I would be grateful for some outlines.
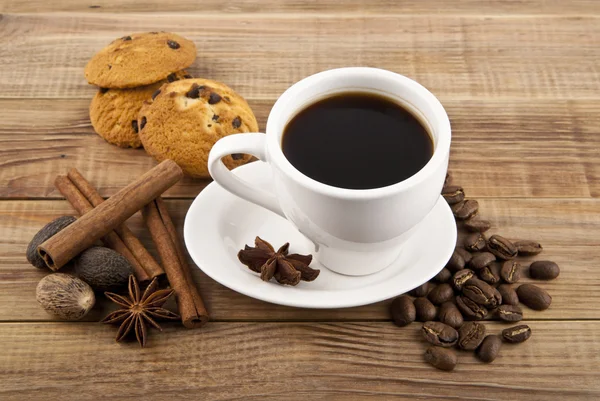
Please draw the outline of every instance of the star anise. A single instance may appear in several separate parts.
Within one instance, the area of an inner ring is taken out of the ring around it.
[[[276,251],[269,243],[257,236],[255,239],[255,247],[245,246],[245,249],[239,251],[238,258],[241,262],[255,272],[260,273],[260,276],[263,281],[270,281],[273,277],[281,284],[285,284],[294,286],[298,284],[300,280],[309,281],[313,281],[318,277],[320,270],[313,269],[307,266],[312,262],[312,255],[288,254],[289,243],[286,243]]]
[[[147,334],[146,323],[161,331],[163,331],[153,318],[159,318],[175,320],[181,316],[161,307],[175,291],[172,289],[157,290],[158,284],[157,278],[153,279],[142,295],[136,277],[130,274],[129,278],[128,297],[109,292],[105,293],[106,297],[124,308],[114,311],[107,316],[100,322],[107,323],[121,323],[117,334],[116,341],[120,343],[133,329],[140,346],[145,347]]]

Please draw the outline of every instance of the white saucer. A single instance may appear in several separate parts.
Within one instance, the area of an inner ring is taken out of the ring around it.
[[[255,236],[259,236],[272,244],[276,249],[285,242],[290,242],[290,253],[311,254],[314,250],[311,243],[296,230],[290,222],[267,210],[234,196],[213,181],[195,199],[187,213],[184,226],[184,237],[187,248],[195,263],[211,278],[229,288],[251,297],[276,304],[309,308],[338,308],[359,306],[384,300],[406,292],[431,279],[445,266],[455,247],[457,233],[454,218],[446,201],[441,197],[433,209],[416,229],[414,235],[406,242],[398,259],[382,271],[366,276],[347,276],[332,272],[315,261],[310,266],[322,271],[314,282],[302,282],[294,287],[280,285],[275,282],[262,282],[259,276],[238,261],[237,252],[247,244],[253,246]],[[271,171],[266,163],[254,162],[235,169],[234,173],[259,187],[270,189]]]

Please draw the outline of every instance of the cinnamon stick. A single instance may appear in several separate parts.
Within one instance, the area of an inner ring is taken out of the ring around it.
[[[91,211],[93,207],[67,176],[58,176],[55,181],[55,186],[78,213],[81,216]],[[129,261],[136,276],[141,281],[148,281],[150,278],[147,273],[126,245],[113,230],[100,239],[108,247],[119,253]]]
[[[143,216],[155,244],[169,281],[175,292],[180,316],[185,327],[190,328],[200,327],[208,321],[209,317],[199,293],[193,281],[189,267],[185,260],[185,256],[181,243],[168,213],[161,199],[157,198],[142,209]]]
[[[150,279],[157,277],[166,273],[165,272],[141,242],[125,224],[121,224],[115,228],[116,232],[133,255],[146,272]],[[79,191],[94,208],[98,206],[105,201],[99,194],[89,181],[87,181],[77,169],[73,168],[68,172],[67,176]],[[140,281],[142,280],[138,277]]]
[[[112,231],[144,206],[175,184],[183,175],[181,168],[171,160],[166,160],[161,163],[131,183],[104,202],[84,215],[61,231],[43,243],[38,248],[38,253],[52,270],[58,270],[79,253],[88,248],[98,239]]]

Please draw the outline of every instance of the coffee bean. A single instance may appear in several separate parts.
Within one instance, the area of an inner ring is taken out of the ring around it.
[[[469,231],[474,232],[478,232],[482,233],[487,231],[491,228],[491,224],[488,220],[484,220],[477,217],[474,217],[469,219],[464,222],[464,227]]]
[[[559,266],[554,262],[550,261],[536,261],[531,264],[529,269],[529,273],[530,277],[534,279],[545,280],[551,280],[556,278],[559,276],[560,272]]]
[[[218,94],[214,92],[211,92],[209,96],[208,103],[212,105],[213,104],[215,104],[221,101],[221,96]]]
[[[448,186],[449,185],[452,183],[453,179],[452,175],[448,172],[447,172],[444,183],[444,187]]]
[[[514,322],[521,321],[523,317],[523,313],[520,307],[513,305],[500,305],[496,310],[497,315],[501,320],[510,322]]]
[[[455,204],[451,208],[454,215],[456,219],[461,220],[465,220],[470,218],[476,214],[479,206],[477,200],[464,200],[460,202]]]
[[[489,252],[480,252],[474,254],[473,257],[469,263],[469,267],[474,270],[478,270],[483,268],[487,266],[496,261],[495,255]]]
[[[497,357],[501,348],[502,344],[501,338],[497,335],[487,335],[479,347],[476,352],[477,357],[482,361],[488,363],[494,361]]]
[[[398,297],[394,300],[390,306],[390,310],[393,321],[398,327],[403,327],[415,321],[416,317],[416,309],[412,300],[409,296],[404,295]]]
[[[455,289],[459,291],[462,290],[463,285],[475,275],[473,271],[469,269],[463,269],[458,271],[453,275],[452,280],[452,284]]]
[[[459,337],[458,344],[459,348],[466,350],[475,350],[481,344],[485,337],[486,329],[484,325],[476,322],[466,322],[459,328],[458,333]]]
[[[519,299],[517,294],[515,290],[509,285],[505,284],[502,284],[497,288],[502,297],[503,303],[503,304],[512,305],[518,305],[519,303]]]
[[[439,285],[430,291],[428,295],[428,299],[435,305],[439,305],[445,302],[449,301],[454,298],[454,293],[453,289],[450,284],[444,283]]]
[[[427,282],[417,287],[410,291],[409,294],[415,297],[426,297],[428,293],[433,287],[434,286]]]
[[[488,250],[499,258],[503,260],[507,260],[512,259],[517,256],[518,250],[516,246],[509,240],[505,238],[498,235],[492,235],[488,240],[487,246]]]
[[[235,117],[232,121],[232,127],[235,128],[239,128],[241,125],[241,120],[239,116],[237,117]]]
[[[457,253],[462,257],[465,262],[465,263],[469,263],[472,258],[472,253],[463,248],[456,248],[455,251]]]
[[[515,283],[519,281],[521,276],[521,265],[517,262],[513,260],[508,260],[503,263],[500,273],[501,276],[504,281],[510,284]]]
[[[533,284],[522,284],[517,290],[517,294],[520,302],[532,309],[537,310],[544,310],[548,308],[551,304],[552,300],[551,296],[543,289]]]
[[[453,328],[457,329],[464,323],[464,319],[461,313],[453,302],[444,302],[440,307],[438,313],[438,317],[439,321]]]
[[[437,313],[436,308],[427,298],[423,297],[419,297],[414,300],[414,305],[416,309],[416,320],[422,322],[432,321],[435,320]]]
[[[476,278],[472,278],[463,285],[462,291],[463,295],[480,305],[487,306],[494,308],[502,303],[502,298],[498,290],[483,281]]]
[[[447,263],[445,267],[452,272],[455,272],[464,268],[465,266],[465,261],[462,256],[458,253],[458,250],[455,250]]]
[[[438,346],[444,347],[446,348],[454,346],[458,340],[459,336],[457,331],[450,326],[440,322],[428,321],[423,324],[422,329],[422,333],[425,339],[432,344]]]
[[[162,92],[160,91],[162,90],[158,89],[152,94],[151,99],[154,100],[155,100],[155,98]]]
[[[139,132],[138,128],[138,124],[137,120],[132,120],[131,124],[132,126],[132,128],[136,134],[137,133]]]
[[[426,351],[424,355],[425,360],[434,367],[441,370],[448,371],[452,371],[455,367],[457,363],[457,355],[453,350],[439,347],[431,346]]]
[[[484,281],[491,285],[494,285],[500,282],[501,279],[500,274],[500,265],[495,262],[479,270],[479,278]]]
[[[452,277],[452,273],[447,268],[443,268],[432,280],[439,283],[446,283]]]
[[[485,307],[480,305],[468,298],[464,296],[456,296],[456,302],[457,306],[463,315],[464,316],[472,320],[480,320],[484,319],[487,315],[488,311]]]
[[[486,238],[483,233],[474,233],[467,236],[464,241],[464,246],[467,251],[472,252],[479,252],[484,250],[487,246],[487,242]]]
[[[521,325],[509,328],[502,331],[502,336],[504,340],[510,343],[520,343],[526,341],[531,335],[531,330],[529,326],[525,325]]]
[[[144,115],[141,119],[139,126],[139,129],[142,130],[145,126],[147,122],[147,120],[145,116]]]
[[[453,185],[444,186],[442,190],[442,195],[448,204],[452,205],[460,202],[464,200],[465,195],[462,187]]]
[[[524,256],[536,255],[542,252],[543,248],[542,248],[541,244],[535,241],[527,240],[519,240],[512,243],[516,246],[518,250],[518,254]]]
[[[177,42],[172,40],[168,40],[167,42],[168,46],[172,49],[178,49],[180,48],[180,44]]]

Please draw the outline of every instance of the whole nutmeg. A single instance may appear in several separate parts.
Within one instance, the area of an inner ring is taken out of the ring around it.
[[[94,293],[91,287],[83,281],[76,277],[67,274],[59,273],[55,273],[44,277],[38,284],[36,290],[36,299],[47,312],[63,320],[76,320],[80,319],[88,313],[95,303],[95,298]]]
[[[75,221],[77,219],[72,216],[61,216],[52,221],[42,228],[32,239],[27,248],[26,253],[27,260],[34,266],[41,269],[48,267],[37,251],[38,246]]]
[[[96,291],[115,291],[127,285],[129,276],[132,274],[132,267],[127,259],[112,249],[97,246],[90,248],[82,252],[75,260],[75,275],[87,283]]]

